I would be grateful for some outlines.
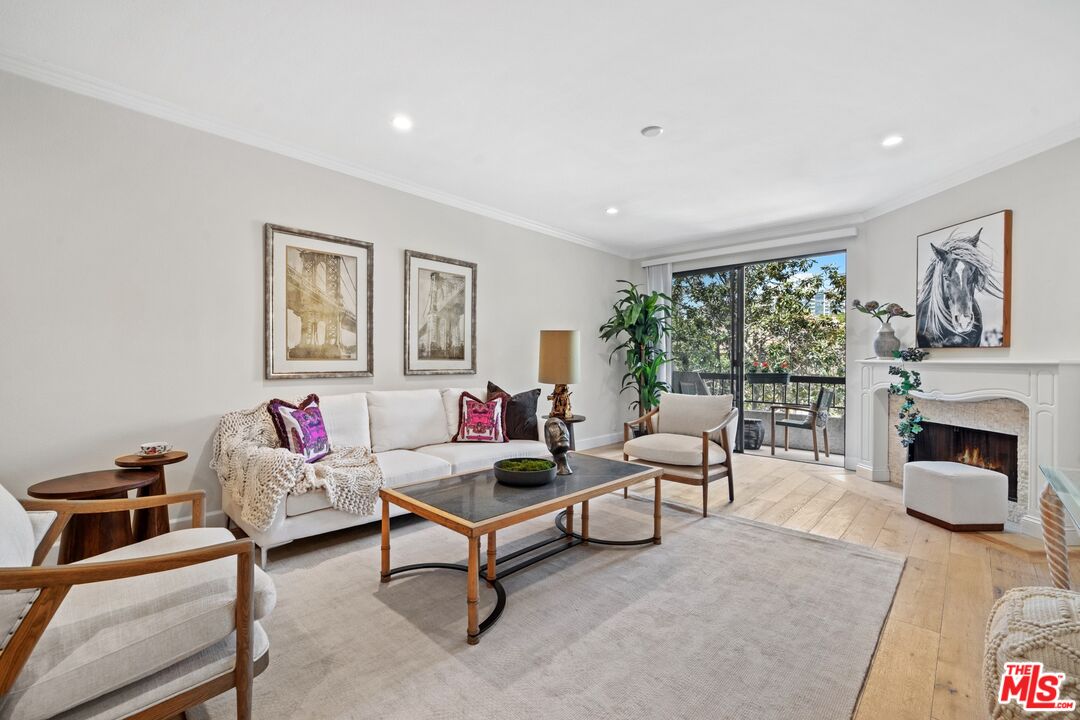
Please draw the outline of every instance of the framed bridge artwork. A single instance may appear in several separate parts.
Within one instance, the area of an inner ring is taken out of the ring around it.
[[[1012,210],[1004,210],[920,235],[917,239],[917,264],[918,270],[916,316],[917,346],[921,348],[998,348],[1010,346],[1011,245]]]
[[[372,316],[373,245],[368,242],[269,224],[264,224],[265,375],[267,379],[301,378],[368,377],[373,374]]]
[[[404,374],[411,375],[475,374],[477,370],[476,349],[476,264],[435,255],[405,250],[405,304]]]

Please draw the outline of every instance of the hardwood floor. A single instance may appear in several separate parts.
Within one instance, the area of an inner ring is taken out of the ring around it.
[[[988,716],[981,689],[981,667],[985,625],[993,602],[1006,590],[1015,586],[1051,584],[1045,560],[1038,554],[1042,544],[1026,539],[1015,547],[989,534],[956,534],[906,515],[898,487],[866,481],[843,469],[751,455],[735,456],[735,503],[728,503],[726,492],[711,493],[710,514],[733,515],[901,553],[908,559],[856,712],[855,720],[971,720]],[[664,501],[700,509],[701,488],[664,483]],[[590,451],[621,460],[621,445]],[[651,498],[651,488],[641,487],[633,490]]]

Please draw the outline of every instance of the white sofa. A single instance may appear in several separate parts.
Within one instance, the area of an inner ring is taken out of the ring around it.
[[[448,388],[400,391],[375,391],[342,395],[320,395],[320,405],[332,447],[361,446],[372,450],[383,472],[385,485],[392,487],[490,467],[495,461],[512,457],[549,457],[547,446],[538,440],[512,440],[506,443],[451,443],[459,422],[459,398],[463,391],[486,400],[486,389]],[[377,502],[373,516],[359,516],[333,509],[322,491],[290,495],[280,505],[269,529],[261,531],[240,519],[240,511],[227,492],[223,498],[223,511],[256,542],[261,551],[264,566],[267,551],[297,539],[374,521],[381,517],[381,501]],[[403,509],[391,507],[391,515],[404,514]]]

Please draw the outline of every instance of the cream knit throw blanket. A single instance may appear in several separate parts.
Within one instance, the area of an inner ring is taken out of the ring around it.
[[[267,402],[253,409],[228,413],[222,418],[215,436],[211,468],[217,471],[223,489],[241,509],[241,519],[263,532],[270,527],[281,503],[289,493],[300,494],[315,490],[323,490],[333,508],[358,515],[371,515],[383,480],[382,472],[374,456],[365,448],[350,447],[338,448],[316,463],[307,463],[302,456],[278,446],[278,439],[267,409]]]

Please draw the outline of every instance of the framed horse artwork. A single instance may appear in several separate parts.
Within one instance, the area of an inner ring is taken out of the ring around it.
[[[920,235],[917,239],[917,268],[916,340],[918,348],[1000,348],[1010,346],[1011,246],[1012,210],[1004,210]]]

